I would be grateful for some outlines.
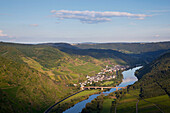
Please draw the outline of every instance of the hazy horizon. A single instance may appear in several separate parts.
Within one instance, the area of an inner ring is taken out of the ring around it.
[[[120,42],[79,42],[75,43],[67,42],[54,42],[56,41],[52,42],[39,42],[35,43],[31,42],[16,42],[4,41],[0,41],[0,42],[5,43],[10,43],[23,44],[39,44],[52,43],[62,43],[75,44],[97,44],[110,43],[157,43],[166,42],[170,42],[170,41],[157,41],[153,42],[155,41],[151,41],[149,42],[150,41],[144,42],[122,42],[124,41]]]

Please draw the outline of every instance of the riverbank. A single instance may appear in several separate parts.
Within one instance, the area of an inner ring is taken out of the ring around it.
[[[73,94],[72,95],[65,98],[56,103],[50,107],[44,112],[47,113],[50,111],[51,112],[58,112],[58,113],[62,112],[78,103],[89,98],[89,96],[93,95],[94,94],[99,94],[100,92],[107,91],[107,90],[93,90],[89,91],[79,91]],[[123,70],[121,70],[117,72],[117,78],[115,79],[111,79],[113,80],[98,82],[91,85],[94,86],[98,86],[99,84],[99,87],[102,83],[105,84],[101,86],[113,86],[115,87],[121,83],[123,78],[122,71]],[[106,83],[109,82],[110,82],[110,84]]]
[[[132,86],[128,86],[128,87],[127,91],[123,89],[109,94],[107,99],[105,96],[103,100],[103,105],[99,107],[101,108],[102,107],[99,112],[104,113],[117,113],[115,112],[122,113],[132,113],[134,112],[139,113],[137,112],[144,113],[169,113],[170,109],[170,99],[166,93],[164,95],[160,95],[147,97],[144,98],[142,94],[141,96],[143,90],[139,86],[139,84],[137,88],[136,84],[141,83],[141,81],[135,83],[135,81],[131,81],[127,79],[123,80],[123,82],[125,82],[119,85],[124,85],[128,84]],[[91,110],[93,109],[88,106],[87,105],[85,110],[88,111],[89,109]],[[149,92],[148,88],[144,89],[147,90]],[[95,98],[93,101],[97,101]],[[152,80],[153,79],[149,79],[147,80]],[[132,78],[131,80],[133,80]],[[151,81],[147,81],[149,82]]]
[[[44,113],[49,113],[51,111],[53,107],[60,103],[68,98],[81,92],[85,90],[80,90],[82,91],[79,91],[63,99],[59,101],[53,105],[48,108]]]
[[[125,87],[125,86],[133,84],[136,80],[137,82],[137,78],[134,76],[135,71],[140,68],[142,67],[135,67],[137,68],[130,69],[126,71],[122,71],[124,72],[122,73],[124,78],[122,82],[117,86],[120,87]],[[64,112],[64,113],[68,113],[72,112],[76,113],[81,112],[84,107],[85,109],[86,104],[90,102],[94,99],[99,96],[99,94],[97,95],[91,95],[89,98],[89,99],[82,101],[78,103],[69,109]],[[109,91],[103,92],[104,95],[108,95],[108,94],[113,92],[117,90],[114,88],[113,88]]]
[[[52,106],[51,105],[50,113],[57,112],[57,113],[61,113],[67,109],[73,106],[79,102],[85,100],[89,98],[89,96],[96,94],[98,94],[103,91],[99,90],[82,90],[78,92],[72,95],[71,95],[68,97],[64,99],[59,102],[58,102]],[[46,113],[50,112],[48,111],[49,112],[44,112]]]

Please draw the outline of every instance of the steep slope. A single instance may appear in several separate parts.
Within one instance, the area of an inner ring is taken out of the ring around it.
[[[11,60],[5,58],[0,56],[0,90],[1,94],[0,99],[1,100],[0,105],[0,111],[3,112],[40,112],[44,111],[46,107],[58,100],[60,96],[67,92],[72,92],[70,88],[63,86],[62,87],[66,89],[65,91],[59,90],[59,86],[52,80],[47,76],[41,73],[34,69],[32,69],[26,65],[25,64],[21,64]]]
[[[17,44],[19,45],[13,44],[1,44],[5,46],[1,46],[1,53],[3,56],[4,57],[12,59],[16,61],[16,60],[22,63],[26,63],[31,67],[45,74],[46,73],[52,76],[54,76],[54,73],[56,73],[56,75],[67,75],[68,77],[65,76],[63,79],[75,77],[81,77],[78,75],[86,75],[92,73],[94,73],[93,74],[101,69],[104,64],[100,61],[96,59],[89,56],[74,55],[70,55],[60,51],[60,50],[57,49],[49,46],[43,45],[25,45]],[[84,66],[86,69],[80,68]],[[60,76],[57,76],[58,79],[60,79]]]
[[[5,43],[1,43],[0,46],[0,90],[1,94],[0,101],[1,106],[0,111],[5,112],[42,112],[48,107],[66,96],[75,92],[80,89],[78,89],[72,85],[75,83],[77,84],[81,81],[85,80],[85,75],[93,75],[101,70],[100,69],[105,65],[100,61],[96,59],[89,56],[82,56],[78,55],[72,56],[59,50],[55,48],[43,45],[28,45]]]
[[[139,81],[133,86],[136,87],[140,87],[141,89],[141,96],[146,97],[150,97],[157,96],[161,95],[166,94],[169,96],[170,96],[170,53],[167,53],[165,54],[156,60],[140,69],[140,70],[136,72],[136,76],[138,77]]]

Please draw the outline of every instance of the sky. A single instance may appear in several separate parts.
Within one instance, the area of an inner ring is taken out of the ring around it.
[[[170,41],[170,0],[0,0],[0,41],[9,42],[29,43],[62,42],[74,43],[89,42],[96,42],[100,43],[111,42],[149,42]]]

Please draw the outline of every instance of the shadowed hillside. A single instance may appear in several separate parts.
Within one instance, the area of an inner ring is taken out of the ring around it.
[[[138,77],[139,81],[133,86],[140,87],[141,89],[141,96],[144,97],[150,97],[157,96],[161,95],[166,94],[169,96],[170,96],[170,64],[170,53],[167,53],[165,54],[156,60],[149,64],[143,67],[143,68],[136,72],[136,76]]]
[[[127,53],[136,53],[134,54],[139,53],[148,52],[162,50],[170,49],[170,42],[159,42],[155,43],[104,43],[88,44],[75,44],[74,46],[78,47],[82,49],[91,49],[89,48],[93,49],[91,48],[96,49],[110,49],[119,51]]]

